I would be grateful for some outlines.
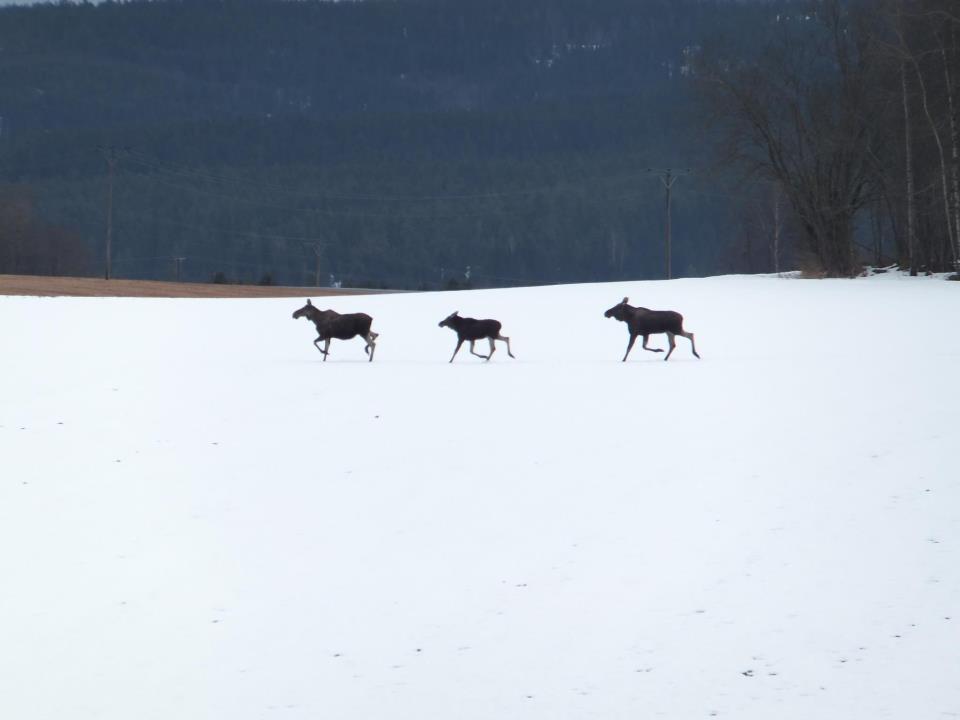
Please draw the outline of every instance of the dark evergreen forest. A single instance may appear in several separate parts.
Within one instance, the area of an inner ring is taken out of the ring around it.
[[[109,270],[114,277],[431,288],[665,277],[665,168],[671,168],[672,270],[674,276],[773,270],[772,217],[777,177],[751,174],[721,153],[729,130],[711,121],[717,110],[703,99],[704,48],[717,48],[748,66],[789,17],[796,19],[801,3],[690,0],[366,0],[360,1],[168,1],[45,5],[0,9],[0,273],[104,274],[107,236],[111,243]],[[787,207],[777,227],[780,263],[791,263],[792,243],[802,227]],[[897,254],[881,230],[877,259]]]

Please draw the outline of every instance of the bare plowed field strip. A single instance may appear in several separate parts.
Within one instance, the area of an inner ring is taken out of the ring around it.
[[[283,297],[312,297],[336,295],[371,294],[385,292],[380,290],[274,286],[212,284],[113,279],[10,275],[0,275],[0,295],[41,296],[206,298],[260,298]]]

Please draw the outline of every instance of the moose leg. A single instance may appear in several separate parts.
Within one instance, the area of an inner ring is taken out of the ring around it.
[[[625,362],[635,342],[637,335],[631,334],[630,337],[625,355],[624,356],[622,362]]]
[[[315,347],[325,356],[327,351],[324,349],[320,348],[319,344],[320,342],[323,338],[322,337],[318,337],[314,342]],[[327,341],[327,346],[329,346],[329,341]]]
[[[372,354],[372,349],[375,348],[375,341],[379,334],[372,332],[368,332],[367,334],[362,336],[366,343],[364,350],[366,354]]]
[[[495,351],[496,350],[494,337],[489,338],[490,351],[488,356],[488,360],[491,358]]]
[[[515,359],[515,357],[512,353],[510,343],[510,338],[502,335],[498,335],[497,339],[504,341],[507,345],[507,350],[510,357]],[[491,341],[492,346],[493,341]]]
[[[643,342],[642,349],[652,352],[663,352],[662,349],[653,348],[649,348],[647,344],[649,335],[643,335]]]
[[[692,353],[693,351],[694,356],[700,359],[700,357],[696,350],[694,340],[694,334],[690,332],[681,332],[680,334],[685,337],[689,339],[691,343]]]
[[[330,339],[326,339],[325,342],[324,349],[322,350],[324,357],[323,361],[325,362],[326,361],[329,354]]]
[[[449,362],[452,363],[455,357],[463,343],[463,339],[458,339],[458,341],[454,352]]]
[[[668,332],[666,333],[668,340],[669,346],[669,350],[664,360],[668,360],[675,348],[675,344],[674,333]]]
[[[470,352],[476,356],[484,359],[489,361],[489,356],[487,356],[477,353],[474,348],[475,344],[475,340],[470,340]]]

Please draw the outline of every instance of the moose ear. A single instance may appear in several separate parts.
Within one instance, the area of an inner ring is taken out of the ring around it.
[[[307,299],[306,303],[308,306],[312,306],[312,303],[310,299]]]
[[[623,304],[627,304],[629,299],[628,297],[624,297],[622,301]]]
[[[455,311],[452,315],[459,316],[459,311]]]

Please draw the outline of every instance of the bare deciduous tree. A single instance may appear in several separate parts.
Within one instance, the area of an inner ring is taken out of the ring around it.
[[[769,177],[779,185],[803,228],[808,254],[826,276],[850,276],[858,271],[854,239],[855,216],[868,200],[876,138],[870,123],[874,89],[872,57],[864,48],[864,33],[856,27],[846,2],[825,0],[794,16],[778,15],[771,39],[755,63],[736,62],[705,52],[700,73],[713,115],[726,137],[726,155],[750,173]]]

